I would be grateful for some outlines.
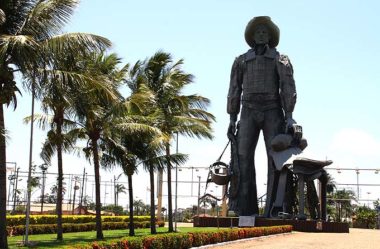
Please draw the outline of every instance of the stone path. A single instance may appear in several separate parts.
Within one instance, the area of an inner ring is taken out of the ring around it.
[[[354,229],[350,229],[350,233],[313,233],[293,232],[293,233],[253,239],[244,241],[237,241],[223,245],[206,246],[201,248],[224,249],[247,249],[251,248],[258,249],[323,249],[327,248],[340,249],[380,249],[380,230]]]

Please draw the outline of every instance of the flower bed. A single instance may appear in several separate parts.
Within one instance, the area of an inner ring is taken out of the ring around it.
[[[264,227],[244,228],[222,229],[216,232],[201,232],[179,233],[152,235],[141,237],[129,237],[103,242],[94,242],[86,246],[74,246],[74,248],[81,249],[149,249],[183,249],[224,242],[247,238],[258,237],[267,235],[291,232],[293,227],[289,225],[285,225],[283,226]]]

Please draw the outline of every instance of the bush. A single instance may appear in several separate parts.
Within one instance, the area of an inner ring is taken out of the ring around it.
[[[70,232],[74,232],[91,231],[96,230],[96,223],[92,222],[90,223],[82,223],[78,224],[70,223],[64,223],[62,226],[63,232],[67,233]],[[29,234],[52,234],[57,232],[57,224],[34,224],[29,226]],[[125,222],[102,222],[102,226],[103,230],[108,230],[129,229],[129,223]],[[7,229],[8,235],[11,236],[23,235],[25,231],[25,225],[19,225],[17,226],[8,226]],[[151,223],[142,222],[135,222],[135,228],[149,228]],[[156,222],[156,224],[163,228],[165,222],[159,221],[161,222]]]
[[[90,249],[133,249],[184,249],[217,243],[231,241],[246,238],[257,237],[266,235],[290,232],[292,231],[292,226],[288,225],[282,226],[265,227],[245,228],[221,229],[215,232],[205,232],[179,233],[152,235],[141,237],[129,237],[111,241],[103,242],[94,242],[86,246],[81,245],[73,248]]]
[[[85,223],[96,222],[96,215],[62,215],[62,223]],[[30,215],[30,224],[56,224],[57,220],[57,215]],[[11,215],[7,217],[7,225],[10,226],[25,225],[25,215]],[[102,222],[129,222],[129,216],[102,216]],[[141,222],[150,222],[150,216],[137,216],[133,218],[136,223]]]

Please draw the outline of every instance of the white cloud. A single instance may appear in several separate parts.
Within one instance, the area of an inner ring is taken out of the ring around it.
[[[345,128],[336,133],[333,137],[330,147],[330,151],[343,152],[353,156],[378,156],[380,151],[380,141],[378,141],[370,134],[365,131],[358,129],[349,128]]]

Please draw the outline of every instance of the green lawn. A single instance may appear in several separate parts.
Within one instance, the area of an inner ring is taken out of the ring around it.
[[[34,248],[66,248],[71,245],[76,244],[86,244],[90,242],[95,241],[96,233],[95,231],[88,231],[90,232],[70,233],[64,233],[64,242],[56,242],[56,234],[50,234],[30,235],[28,240],[35,244]],[[103,230],[105,240],[108,240],[128,236],[128,230]],[[23,236],[17,236],[13,237],[8,237],[9,248],[28,248],[18,246],[19,242],[22,242]],[[217,230],[217,228],[213,228],[183,227],[184,228],[179,227],[178,232],[203,231],[208,231]],[[136,236],[142,236],[150,234],[150,229],[135,229]],[[157,233],[167,233],[167,228],[163,227],[157,229]]]

